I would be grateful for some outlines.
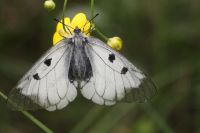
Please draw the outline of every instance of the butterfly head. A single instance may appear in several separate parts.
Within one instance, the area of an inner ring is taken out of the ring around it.
[[[80,30],[77,26],[74,30],[75,35],[76,34],[80,34],[81,32],[81,28]]]

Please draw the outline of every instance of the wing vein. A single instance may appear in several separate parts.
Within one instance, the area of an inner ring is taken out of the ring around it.
[[[92,51],[94,51],[95,54],[102,60],[104,64],[113,70],[119,73],[120,73],[120,72],[114,69],[107,64],[96,51],[91,47]]]
[[[48,75],[57,65],[60,61],[64,55],[68,50],[69,49],[66,49],[61,56],[54,66],[54,67],[51,68],[47,74],[46,73],[42,78],[41,76],[41,80],[43,77],[47,77],[45,76]],[[66,57],[68,55],[67,53]]]

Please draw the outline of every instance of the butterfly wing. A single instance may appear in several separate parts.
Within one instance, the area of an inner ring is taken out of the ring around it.
[[[44,54],[27,73],[19,82],[15,88],[10,92],[8,100],[8,105],[14,109],[21,110],[34,110],[40,108],[44,108],[50,111],[56,110],[57,109],[61,109],[68,105],[68,103],[74,100],[77,94],[77,91],[75,87],[69,82],[68,77],[68,72],[70,61],[72,49],[71,45],[68,44],[68,39],[67,41],[66,39],[61,41]]]
[[[91,37],[88,40],[89,44],[87,46],[86,44],[88,56],[92,65],[93,72],[93,76],[87,84],[81,89],[82,95],[88,99],[90,99],[95,103],[102,105],[112,105],[119,101],[123,100],[130,101],[136,101],[143,102],[151,98],[156,92],[156,88],[152,81],[141,71],[138,69],[130,62],[123,56],[98,39]]]

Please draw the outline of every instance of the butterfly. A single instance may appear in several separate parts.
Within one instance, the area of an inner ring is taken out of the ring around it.
[[[119,53],[97,38],[89,36],[84,36],[78,27],[73,30],[74,33],[72,37],[65,38],[60,41],[43,55],[23,77],[18,83],[15,88],[11,90],[8,100],[9,105],[13,106],[16,110],[33,110],[42,108],[51,111],[63,109],[65,107],[76,98],[78,92],[80,93],[86,98],[99,105],[113,105],[120,101],[134,101],[143,102],[150,99],[156,92],[156,88],[153,82],[145,74]]]

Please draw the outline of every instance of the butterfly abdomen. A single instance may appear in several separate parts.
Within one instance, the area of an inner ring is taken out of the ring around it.
[[[73,50],[70,62],[69,73],[68,75],[70,82],[77,81],[87,81],[91,78],[93,74],[92,71],[92,67],[89,59],[85,51],[85,42],[81,39],[83,38],[74,38],[73,44]]]

